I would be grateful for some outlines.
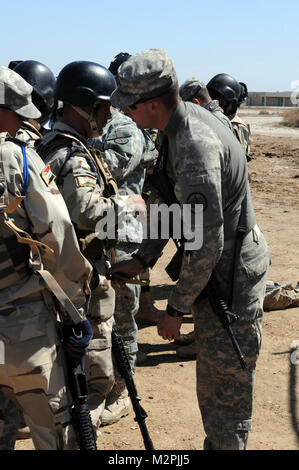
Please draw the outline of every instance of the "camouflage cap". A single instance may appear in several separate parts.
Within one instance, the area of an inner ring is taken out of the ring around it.
[[[161,95],[167,91],[173,83],[177,82],[177,77],[172,63],[169,57],[163,49],[149,49],[138,53],[132,56],[120,66],[117,73],[119,82],[117,89],[113,92],[110,99],[111,103],[114,107],[122,109],[152,95],[157,97],[161,92]]]
[[[180,86],[179,93],[183,101],[191,101],[202,88],[206,88],[206,87],[205,83],[201,81],[194,77],[192,77],[188,79]]]
[[[33,105],[31,95],[33,89],[31,85],[24,80],[19,74],[4,66],[0,66],[0,106],[2,105],[7,107],[15,112],[23,118],[29,118],[36,119],[42,115],[37,108]]]

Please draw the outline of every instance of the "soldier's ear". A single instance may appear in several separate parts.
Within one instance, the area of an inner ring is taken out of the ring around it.
[[[201,105],[201,102],[199,98],[194,98],[193,97],[192,102],[196,104]]]

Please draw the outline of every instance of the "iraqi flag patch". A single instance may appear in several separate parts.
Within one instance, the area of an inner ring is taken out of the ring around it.
[[[86,186],[94,188],[96,186],[97,180],[95,177],[88,175],[79,175],[75,177],[76,182],[76,186],[79,187],[81,187]]]
[[[41,176],[41,177],[47,186],[49,186],[54,180],[56,176],[51,170],[50,166],[49,165],[42,171]]]

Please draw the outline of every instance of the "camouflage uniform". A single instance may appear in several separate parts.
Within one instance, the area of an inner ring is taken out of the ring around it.
[[[251,143],[250,134],[251,136],[250,126],[243,121],[238,115],[237,112],[231,119],[231,124],[234,132],[243,149],[245,150],[246,155],[250,156],[250,141]]]
[[[232,125],[230,121],[224,113],[222,108],[220,106],[218,100],[212,100],[205,106],[205,110],[206,109],[216,116],[216,117],[228,127],[231,129],[232,129]]]
[[[16,135],[17,138],[26,144],[26,146],[33,147],[34,149],[35,145],[35,142],[43,137],[42,136],[42,135],[33,124],[27,121],[23,121],[21,128],[18,131]]]
[[[14,235],[1,218],[1,249],[2,253],[0,275],[0,339],[5,344],[5,361],[0,366],[0,393],[13,401],[23,411],[26,423],[30,429],[35,448],[52,450],[65,448],[72,449],[76,448],[74,437],[70,423],[71,418],[69,408],[71,402],[65,386],[66,380],[64,358],[57,326],[54,302],[41,277],[30,269],[28,245],[19,243]],[[45,166],[37,154],[27,147],[29,177],[25,200],[8,216],[13,223],[53,249],[53,255],[43,251],[43,268],[49,270],[73,302],[84,313],[86,299],[82,289],[83,281],[88,279],[91,267],[80,252],[73,227],[63,200],[54,182],[49,178]],[[21,194],[25,184],[24,166],[21,142],[15,139],[9,139],[0,145],[9,198],[9,202]],[[7,427],[5,423],[1,444],[6,448],[6,442],[13,443],[15,429]],[[9,407],[9,413],[15,413],[14,407]],[[4,413],[5,422],[7,418]]]
[[[119,111],[114,109],[111,119],[104,128],[101,138],[90,139],[90,145],[103,150],[103,157],[117,183],[119,195],[141,194],[146,171],[144,166],[145,140],[142,132],[130,118]],[[138,310],[139,305],[140,285],[126,284],[120,291],[116,290],[116,299],[114,315],[118,332],[122,335],[132,370],[135,371],[136,354],[138,349],[137,340],[137,327],[134,317]],[[128,214],[126,218],[126,225],[118,233],[118,241],[114,249],[116,262],[129,258],[131,254],[137,250],[143,238],[141,222],[132,214]]]
[[[56,176],[57,184],[66,203],[72,221],[75,227],[79,240],[84,240],[86,236],[95,232],[97,222],[104,216],[101,210],[113,208],[116,204],[116,195],[108,198],[103,196],[103,182],[99,182],[96,169],[91,166],[89,153],[85,139],[72,128],[61,122],[54,123],[53,131],[46,134],[37,150]],[[105,399],[114,384],[114,376],[111,349],[111,333],[114,320],[113,316],[115,301],[115,293],[105,275],[108,260],[103,256],[104,241],[94,238],[95,244],[88,249],[86,256],[99,276],[100,282],[97,288],[92,291],[89,309],[87,316],[93,326],[93,338],[90,342],[89,349],[85,362],[85,369],[89,390],[88,402],[93,424],[97,427],[100,423],[102,413],[105,406]],[[63,137],[66,133],[70,137]],[[85,247],[81,244],[82,249]]]
[[[202,100],[200,105],[201,105],[211,112],[222,122],[232,130],[232,125],[228,117],[225,115],[223,110],[220,106],[218,100],[211,100],[207,89],[205,83],[199,80],[195,76],[188,79],[180,86],[179,93],[183,101],[190,101],[190,102],[194,99],[199,97],[199,93],[205,91],[206,94],[203,96],[206,96],[205,103]],[[208,98],[210,99],[209,103],[205,104]]]
[[[203,204],[203,244],[200,249],[184,252],[178,281],[172,290],[167,304],[181,314],[192,311],[194,317],[197,352],[197,390],[198,400],[207,437],[205,448],[220,449],[245,449],[251,422],[255,369],[261,343],[261,329],[263,313],[263,302],[269,258],[266,240],[257,225],[250,195],[245,156],[236,140],[228,130],[206,110],[196,104],[180,102],[172,114],[163,132],[168,140],[168,148],[166,172],[179,204]],[[122,65],[118,71],[119,87],[111,96],[112,105],[125,108],[141,99],[143,94],[155,93],[178,80],[170,60],[163,50],[148,50],[135,55]],[[235,268],[234,294],[232,300],[232,310],[240,316],[233,329],[249,366],[248,370],[242,370],[229,338],[215,314],[208,299],[201,295],[213,271],[218,283],[218,294],[228,302],[234,262],[234,252],[242,200],[246,194],[247,198],[245,217],[247,230]],[[165,244],[165,240],[148,240],[144,240],[138,252],[140,256],[155,257]],[[163,198],[154,190],[149,199],[156,203],[163,202]]]

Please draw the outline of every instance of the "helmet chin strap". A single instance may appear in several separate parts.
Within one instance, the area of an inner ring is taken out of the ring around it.
[[[81,108],[74,105],[71,105],[74,110],[81,116],[88,121],[92,133],[91,137],[99,137],[100,133],[94,115],[94,109],[92,110],[90,114],[89,114],[81,109]]]

